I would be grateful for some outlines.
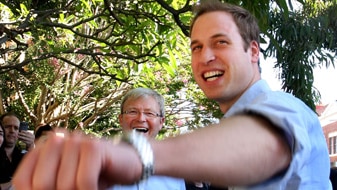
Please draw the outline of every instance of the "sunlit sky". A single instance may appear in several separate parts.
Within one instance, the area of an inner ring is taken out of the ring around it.
[[[328,104],[332,102],[337,100],[337,69],[331,66],[328,68],[316,68],[314,71],[314,86],[320,91],[321,95],[321,101],[323,105]],[[262,78],[266,80],[273,90],[280,90],[281,88],[281,83],[282,82],[277,79],[277,70],[273,69],[273,67],[275,63],[275,59],[271,59],[263,60],[263,58],[261,58]]]

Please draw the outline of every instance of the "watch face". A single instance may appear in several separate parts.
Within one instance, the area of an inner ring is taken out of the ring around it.
[[[146,137],[134,130],[132,131],[126,135],[125,135],[123,139],[134,147],[137,151],[142,162],[143,168],[141,179],[142,180],[148,179],[154,172],[154,160],[152,148]]]

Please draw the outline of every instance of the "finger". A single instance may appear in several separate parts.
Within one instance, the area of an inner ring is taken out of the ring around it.
[[[40,153],[40,149],[38,148],[35,149],[27,153],[21,162],[14,175],[13,179],[13,183],[14,189],[19,190],[32,190],[32,177],[34,173],[36,164]]]
[[[33,147],[35,146],[31,146],[34,144],[34,138],[23,136],[19,136],[19,140],[24,143],[26,144],[26,149],[29,150]]]
[[[72,190],[76,189],[76,177],[78,165],[78,161],[80,156],[80,143],[81,137],[78,135],[73,134],[75,135],[71,135],[67,140],[64,145],[63,155],[61,159],[60,166],[57,178],[57,189],[66,190]]]
[[[78,189],[89,190],[97,190],[98,188],[98,182],[101,170],[102,164],[102,157],[100,151],[102,148],[99,140],[97,139],[92,139],[86,138],[86,140],[82,142],[81,147],[81,153],[79,162],[79,166],[76,180]]]
[[[32,181],[34,190],[44,190],[46,189],[51,190],[55,189],[56,185],[57,174],[59,166],[59,163],[61,159],[62,155],[62,150],[65,139],[63,137],[59,137],[55,135],[53,136],[52,136],[47,140],[43,146],[40,146],[41,151],[38,159]]]
[[[23,140],[30,142],[34,141],[35,138],[34,135],[29,132],[22,132],[18,134],[20,135],[19,136],[20,140],[25,141]]]
[[[27,138],[27,135],[23,132],[25,131],[21,131],[18,136],[20,137],[18,138],[23,138],[21,139],[26,138]]]
[[[27,131],[21,131],[20,130],[19,135],[29,138],[33,138],[34,136],[31,132]]]
[[[32,141],[32,139],[28,137],[21,135],[19,135],[19,139],[24,142],[28,142]]]

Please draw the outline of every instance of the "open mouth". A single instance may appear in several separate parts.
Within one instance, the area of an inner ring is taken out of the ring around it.
[[[210,71],[212,72],[208,72],[203,74],[203,78],[207,81],[211,81],[216,80],[216,79],[224,74],[224,72],[220,71]]]
[[[141,133],[147,133],[148,132],[148,128],[133,128],[133,130],[134,130]]]

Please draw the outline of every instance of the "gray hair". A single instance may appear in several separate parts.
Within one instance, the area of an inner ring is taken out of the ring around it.
[[[155,91],[151,89],[147,88],[136,88],[127,92],[125,96],[123,98],[121,103],[120,108],[121,113],[123,113],[123,110],[125,102],[130,99],[133,100],[143,97],[147,97],[149,96],[154,98],[158,104],[160,109],[160,115],[163,117],[165,117],[165,101],[162,95]]]

